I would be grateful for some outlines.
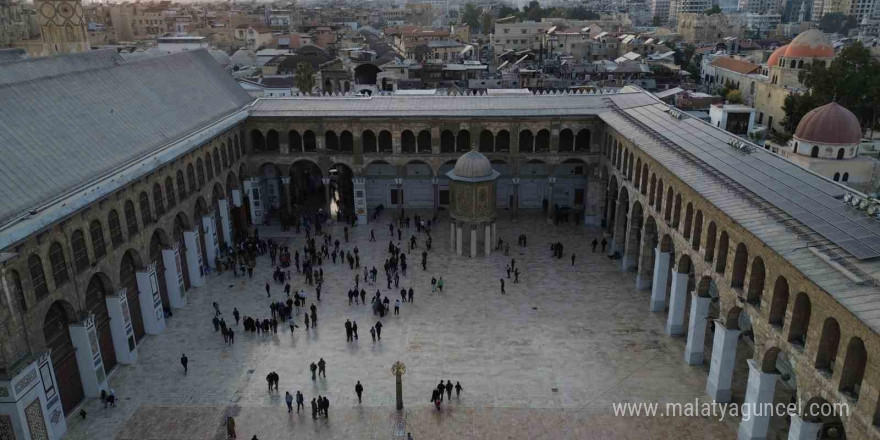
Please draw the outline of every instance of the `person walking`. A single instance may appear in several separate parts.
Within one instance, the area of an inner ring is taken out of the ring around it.
[[[313,361],[310,365],[310,370],[312,375],[312,379],[313,381],[316,380],[316,372],[318,367],[317,366]]]
[[[458,399],[460,396],[460,394],[463,389],[459,382],[457,381],[455,386],[456,396]]]
[[[236,307],[233,311],[233,316],[237,327],[238,324],[239,325],[240,318],[240,314]]]
[[[297,411],[297,415],[299,412],[301,407],[304,411],[304,398],[302,394],[299,390],[297,390],[296,395]]]
[[[293,396],[288,392],[290,391],[286,391],[285,400],[286,404],[288,408],[288,413],[292,413]]]
[[[228,328],[227,333],[227,337],[229,345],[233,345],[234,343],[234,338],[235,334],[232,328]]]
[[[270,297],[270,284],[267,282],[265,285],[265,289],[267,293],[267,297]]]
[[[375,327],[371,327],[370,329],[370,333],[372,338],[372,341],[375,342],[376,340],[376,332]]]
[[[438,385],[437,384],[437,389],[439,396],[440,401],[442,402],[443,398],[443,394],[445,390],[445,386],[443,381],[442,379]]]
[[[327,396],[323,396],[323,409],[325,417],[325,418],[329,418],[329,407],[330,405],[329,400]]]
[[[607,245],[607,239],[603,237],[603,239],[601,242],[601,252],[605,253],[605,249]]]
[[[448,400],[449,399],[451,399],[451,396],[453,388],[454,388],[451,382],[451,380],[449,382],[448,380],[445,387],[446,391]]]
[[[573,268],[575,264],[575,262],[576,257],[575,253],[572,253],[571,258],[571,264]]]
[[[323,358],[320,358],[320,359],[318,363],[318,374],[323,377],[326,378],[326,363]]]
[[[354,339],[354,340],[358,340],[358,330],[356,321],[353,321],[352,324],[352,331]]]
[[[362,399],[363,387],[359,381],[358,381],[355,387],[355,391],[358,399],[359,405],[362,401]]]
[[[318,410],[318,406],[315,398],[313,398],[311,402],[312,412],[313,419],[317,419]]]
[[[408,291],[408,302],[412,303],[413,302],[414,292],[413,288],[411,286]]]
[[[443,286],[444,282],[442,276],[441,276],[438,281],[437,284],[439,290],[442,294],[443,288]]]
[[[507,277],[509,280],[511,273],[511,269],[509,263],[507,266],[506,264],[506,269]]]
[[[519,283],[519,273],[520,275],[519,269],[515,269],[514,272],[514,283]]]
[[[233,417],[232,418],[231,416],[226,418],[226,422],[227,438],[229,439],[233,439],[237,438],[236,431],[235,427],[236,427],[235,421]]]
[[[347,319],[345,323],[346,341],[350,343],[353,339],[352,326],[351,321]]]
[[[437,279],[434,277],[432,277],[431,282],[431,293],[436,292],[436,287]]]
[[[186,355],[184,354],[183,353],[180,359],[180,362],[184,369],[184,374],[186,375],[188,371],[188,359]]]
[[[505,289],[504,287],[505,283],[503,278],[501,278],[500,281],[501,289],[501,293],[503,294],[505,293]]]
[[[399,315],[400,301],[399,299],[395,299],[395,303],[394,312],[395,315]]]
[[[591,243],[592,252],[595,254],[598,243],[597,239],[594,238],[592,242]]]
[[[381,322],[377,322],[375,326],[376,334],[378,340],[381,340],[381,332],[382,324]]]

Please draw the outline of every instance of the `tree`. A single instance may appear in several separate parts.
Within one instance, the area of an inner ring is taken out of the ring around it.
[[[723,13],[718,5],[713,5],[712,8],[708,9],[705,11],[705,15],[711,15]]]
[[[543,16],[543,12],[541,7],[538,1],[532,0],[528,5],[523,7],[523,10],[525,14],[527,19],[531,21],[539,21]]]
[[[519,12],[518,10],[507,5],[502,5],[499,10],[499,18],[504,18],[514,16],[519,16]]]
[[[491,14],[485,13],[481,17],[481,29],[483,34],[488,34],[493,32],[493,18]]]
[[[315,86],[315,79],[313,70],[311,64],[306,62],[302,62],[297,65],[295,72],[295,83],[300,92],[306,94],[311,94],[311,93]]]
[[[461,18],[462,22],[467,25],[472,29],[476,29],[480,27],[480,14],[479,10],[475,7],[473,3],[467,3],[464,8]]]
[[[796,129],[802,118],[806,113],[815,108],[825,104],[821,99],[809,93],[803,94],[793,94],[786,96],[782,109],[785,113],[782,123],[784,130],[788,133],[793,133]]]
[[[871,57],[871,51],[860,43],[856,42],[843,48],[827,68],[823,61],[806,64],[799,73],[799,81],[810,91],[806,94],[789,96],[792,101],[786,111],[787,129],[794,129],[802,116],[811,109],[836,100],[838,104],[850,110],[857,116],[863,129],[873,128],[876,124],[880,105],[880,70],[880,61]]]
[[[652,19],[652,26],[657,27],[663,26],[662,25],[662,18],[659,16],[654,16]]]
[[[727,93],[725,97],[728,102],[732,104],[742,104],[743,101],[742,92],[738,90],[732,90]]]
[[[858,19],[854,16],[845,15],[842,13],[829,13],[824,15],[823,15],[819,23],[819,29],[827,33],[837,33],[846,35],[852,29],[858,26]]]

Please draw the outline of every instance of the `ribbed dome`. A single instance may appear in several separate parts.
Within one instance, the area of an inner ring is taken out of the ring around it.
[[[827,36],[821,31],[817,29],[809,29],[796,37],[790,44],[786,46],[786,50],[781,56],[788,58],[832,58],[834,55],[834,50]]]
[[[853,113],[835,102],[833,102],[814,109],[809,112],[801,119],[794,136],[795,138],[812,143],[823,144],[858,144],[861,140],[862,133],[859,121]]]
[[[776,49],[770,56],[767,61],[767,67],[774,67],[778,65],[779,59],[787,48],[789,46],[785,45]]]
[[[454,174],[459,177],[473,178],[487,177],[493,175],[493,169],[489,160],[485,155],[475,150],[471,150],[463,155],[457,160],[453,170]]]

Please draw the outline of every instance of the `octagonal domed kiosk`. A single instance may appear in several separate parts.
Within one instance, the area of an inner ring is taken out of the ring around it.
[[[477,227],[483,228],[484,233],[484,249],[487,256],[491,253],[493,239],[496,235],[496,191],[495,182],[500,174],[492,168],[491,164],[487,157],[476,150],[472,150],[460,157],[452,170],[446,173],[450,180],[451,212],[450,242],[454,245],[457,254],[462,256],[464,247],[462,229],[469,225],[470,233],[470,257],[476,257],[478,248]]]

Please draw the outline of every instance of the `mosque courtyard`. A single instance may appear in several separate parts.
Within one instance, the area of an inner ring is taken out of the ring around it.
[[[164,334],[146,337],[139,345],[137,364],[117,366],[108,379],[119,400],[116,408],[105,409],[98,399],[85,400],[86,420],[75,414],[69,420],[67,439],[225,439],[225,416],[235,417],[239,439],[397,439],[410,431],[415,439],[733,439],[738,418],[614,416],[613,402],[704,402],[708,365],[689,366],[683,361],[685,340],[664,335],[665,313],[649,313],[649,291],[635,290],[634,274],[619,271],[620,262],[589,250],[590,241],[603,238],[600,229],[571,224],[550,226],[536,213],[524,214],[514,223],[501,211],[497,227],[499,237],[512,243],[509,257],[500,252],[474,259],[453,254],[449,245],[449,223],[442,217],[435,229],[426,272],[419,263],[426,234],[417,235],[420,247],[408,256],[408,277],[401,277],[400,286],[415,289],[414,303],[402,304],[400,314],[383,317],[382,341],[372,343],[368,329],[379,320],[367,305],[349,305],[346,292],[354,286],[355,273],[346,265],[323,262],[325,278],[321,303],[315,302],[314,290],[292,269],[291,289],[305,289],[318,307],[318,327],[307,332],[299,315],[294,335],[282,324],[275,335],[256,335],[234,325],[233,306],[245,316],[270,317],[264,284],[272,279],[268,256],[259,257],[253,278],[234,278],[232,272],[210,275],[205,286],[187,292],[187,307],[175,311]],[[343,242],[341,225],[329,229],[347,251],[359,246],[362,266],[379,269],[379,284],[366,286],[368,298],[378,289],[394,303],[400,289],[385,289],[382,265],[387,257],[389,213],[377,222],[351,229],[350,245]],[[445,399],[438,413],[429,399],[439,380],[460,382],[464,390],[459,398]],[[227,322],[236,331],[235,345],[227,346],[211,324],[215,300]],[[259,234],[301,250],[305,235],[262,227]],[[404,412],[395,411],[395,381],[390,368],[398,360],[407,364],[403,382]],[[299,390],[305,395],[306,411],[287,413],[283,392]],[[330,396],[329,418],[312,419],[309,402],[318,395]],[[327,363],[326,379],[310,380],[309,364],[323,358]],[[360,339],[354,343],[345,342],[344,320],[357,321]],[[519,285],[506,278],[505,267],[513,257],[521,271]],[[267,392],[266,375],[274,370],[280,377],[279,393]],[[563,259],[551,259],[550,242],[563,242]],[[444,292],[430,292],[430,277],[444,277]],[[280,284],[272,283],[272,300],[286,299]],[[364,385],[363,403],[359,404],[353,388],[358,380]],[[189,375],[184,375],[179,360],[183,352],[189,359]],[[515,246],[517,235],[528,236],[528,247]],[[505,278],[506,295],[500,294],[499,278]],[[403,231],[402,247],[415,228]],[[368,242],[372,228],[378,241]],[[570,253],[577,254],[573,268]]]

